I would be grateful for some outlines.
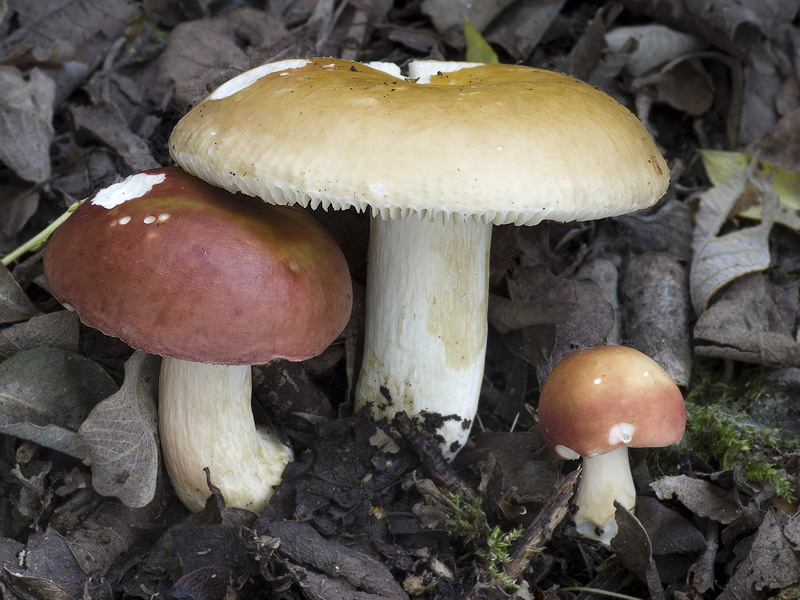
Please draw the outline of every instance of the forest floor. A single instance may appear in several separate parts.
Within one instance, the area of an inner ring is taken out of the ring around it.
[[[158,360],[86,327],[50,295],[42,273],[42,249],[9,257],[0,273],[0,588],[4,598],[354,599],[557,598],[800,599],[800,342],[798,338],[798,287],[800,280],[800,25],[796,0],[621,0],[615,3],[550,0],[495,1],[272,0],[268,10],[243,1],[0,0],[0,256],[35,236],[74,203],[134,172],[173,164],[166,144],[174,124],[218,85],[253,66],[283,58],[322,56],[405,65],[412,59],[466,60],[464,15],[502,61],[564,72],[600,88],[631,110],[649,129],[672,172],[669,192],[648,212],[588,222],[495,227],[491,251],[488,348],[479,411],[468,442],[451,465],[402,419],[376,425],[353,411],[353,390],[361,359],[369,215],[351,212],[312,211],[339,243],[349,264],[356,292],[352,318],[341,337],[319,357],[300,363],[278,361],[253,367],[255,415],[284,431],[296,454],[263,514],[228,508],[216,494],[201,513],[191,513],[176,499],[160,463],[154,413]],[[555,362],[576,348],[607,344],[630,345],[653,357],[674,379],[685,395],[688,419],[685,440],[673,448],[630,453],[638,496],[636,511],[617,510],[620,531],[609,547],[578,536],[569,515],[579,462],[559,460],[549,451],[537,424],[538,391]],[[487,49],[471,40],[469,50],[488,62]]]

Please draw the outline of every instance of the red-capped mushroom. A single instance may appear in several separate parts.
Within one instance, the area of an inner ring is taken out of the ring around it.
[[[568,355],[556,364],[544,384],[539,400],[539,422],[547,444],[561,458],[567,460],[583,457],[583,469],[575,500],[578,507],[575,522],[579,534],[608,543],[617,533],[614,500],[632,510],[635,505],[635,492],[627,452],[627,447],[661,447],[678,443],[683,437],[686,415],[685,405],[681,392],[668,373],[649,357],[634,349],[620,346],[602,346],[581,350]]]
[[[83,204],[54,234],[44,256],[45,277],[52,293],[64,305],[75,309],[83,322],[136,348],[163,356],[160,381],[159,426],[165,463],[176,493],[190,510],[201,510],[210,493],[203,468],[209,467],[211,480],[219,489],[228,505],[261,512],[293,454],[273,433],[255,425],[251,409],[250,366],[280,357],[299,361],[319,354],[339,335],[349,319],[353,291],[347,265],[339,247],[316,220],[300,208],[273,206],[211,186],[177,168],[161,168],[137,174],[98,192]]]

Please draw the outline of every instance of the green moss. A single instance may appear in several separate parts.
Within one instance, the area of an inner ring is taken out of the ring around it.
[[[800,450],[800,440],[787,436],[781,428],[781,421],[785,414],[785,398],[780,386],[766,383],[761,369],[745,378],[729,383],[719,382],[719,375],[699,363],[694,369],[692,385],[686,398],[687,416],[687,427],[684,440],[680,446],[655,456],[658,465],[677,464],[677,454],[693,453],[718,470],[728,470],[738,465],[747,481],[756,486],[773,485],[781,496],[792,499],[795,495],[796,482],[777,466],[775,457]]]
[[[511,560],[510,549],[513,543],[523,535],[522,527],[505,532],[499,526],[491,527],[488,523],[487,518],[482,506],[482,498],[478,496],[463,497],[450,491],[442,489],[440,498],[429,497],[428,501],[435,504],[447,514],[444,524],[450,535],[457,538],[465,548],[471,548],[476,572],[480,580],[494,580],[511,589],[518,589],[520,585],[505,575],[504,568]]]

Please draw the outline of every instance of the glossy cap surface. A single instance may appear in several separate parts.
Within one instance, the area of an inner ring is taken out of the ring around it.
[[[349,320],[353,292],[347,264],[337,244],[313,217],[300,208],[272,206],[220,190],[174,167],[138,173],[93,195],[54,233],[44,256],[44,272],[50,290],[60,302],[76,310],[84,323],[146,352],[190,361],[223,364],[259,364],[280,357],[298,361],[319,354],[335,339]]]
[[[555,365],[542,388],[539,401],[539,422],[546,441],[552,450],[562,458],[577,458],[572,452],[583,457],[605,454],[624,444],[631,447],[658,447],[676,444],[682,439],[685,427],[686,411],[682,394],[670,376],[651,358],[634,349],[621,346],[600,346],[577,351],[568,355]]]

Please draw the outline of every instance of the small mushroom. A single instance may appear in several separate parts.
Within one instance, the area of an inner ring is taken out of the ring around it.
[[[328,58],[308,58],[269,63],[246,72],[223,84],[179,121],[170,137],[170,154],[181,167],[215,185],[259,197],[269,203],[372,211],[368,264],[364,358],[356,389],[356,408],[367,408],[376,419],[404,411],[413,416],[434,413],[444,455],[452,458],[467,439],[477,408],[483,375],[487,337],[488,271],[492,225],[501,224],[534,225],[546,219],[560,221],[589,220],[651,207],[666,191],[670,171],[646,129],[628,110],[595,87],[563,74],[517,65],[424,61],[411,62],[407,77],[392,63],[367,64]]]
[[[165,464],[176,493],[188,508],[201,511],[209,494],[204,467],[228,505],[260,512],[265,506],[293,453],[268,428],[256,427],[251,409],[251,364],[264,363],[278,357],[299,361],[319,354],[339,335],[349,319],[353,292],[347,264],[338,246],[317,221],[301,208],[269,206],[216,188],[176,168],[160,168],[136,174],[93,195],[54,233],[44,256],[44,273],[50,290],[61,303],[76,310],[84,324],[119,338],[132,347],[163,356],[159,386],[159,427]]]
[[[682,439],[685,427],[686,411],[682,394],[667,372],[649,357],[634,349],[621,346],[600,346],[577,351],[566,356],[555,365],[543,386],[539,400],[538,414],[540,427],[549,446],[560,458],[567,460],[583,458],[583,468],[575,499],[578,510],[574,519],[578,533],[609,545],[618,530],[615,518],[615,500],[630,510],[634,508],[636,495],[628,457],[628,447],[659,447],[677,444]]]

